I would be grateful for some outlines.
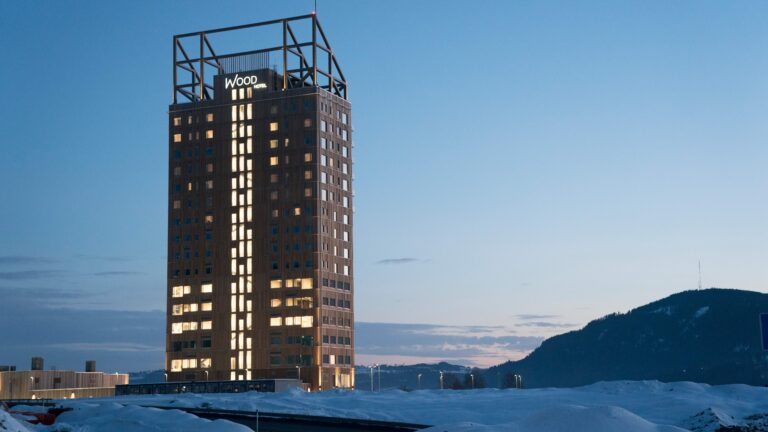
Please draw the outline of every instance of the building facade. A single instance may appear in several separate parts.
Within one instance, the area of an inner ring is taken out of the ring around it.
[[[128,384],[129,380],[128,374],[95,372],[95,362],[91,361],[87,362],[85,372],[58,370],[44,370],[42,358],[36,357],[32,359],[32,370],[17,371],[15,367],[0,367],[0,400],[23,399],[67,399],[115,396],[115,386]]]
[[[351,106],[346,97],[346,83],[315,14],[281,20],[174,36],[174,102],[169,108],[169,175],[167,324],[167,375],[169,381],[238,380],[298,377],[311,390],[354,387],[353,227]],[[273,48],[256,46],[246,52],[223,53],[213,40],[219,35],[268,26],[282,28],[283,44]],[[295,26],[311,26],[312,42],[300,42],[293,37]],[[192,58],[184,43],[199,49]],[[270,65],[272,58],[279,58],[283,66]]]

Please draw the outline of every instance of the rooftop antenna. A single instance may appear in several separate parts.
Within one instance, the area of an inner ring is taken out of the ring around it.
[[[698,264],[698,289],[700,290],[702,289],[702,285],[701,268],[701,262],[699,259]]]

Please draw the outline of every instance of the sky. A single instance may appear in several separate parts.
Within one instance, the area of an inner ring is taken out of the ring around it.
[[[766,292],[768,288],[768,187],[768,49],[768,3],[756,1],[379,1],[318,0],[318,14],[349,83],[354,115],[357,363],[446,360],[484,366],[523,356],[544,338],[577,328],[605,314],[625,311],[679,291],[697,288],[700,260],[703,286],[727,287]],[[60,367],[80,367],[87,356],[107,368],[134,370],[163,368],[167,185],[167,110],[171,100],[171,37],[175,34],[304,14],[313,10],[312,1],[145,2],[72,1],[0,2],[0,48],[5,55],[0,84],[6,103],[0,104],[0,204],[0,356],[0,363],[26,365],[32,355],[44,355]]]

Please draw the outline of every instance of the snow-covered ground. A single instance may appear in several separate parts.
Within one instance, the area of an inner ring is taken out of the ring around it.
[[[208,422],[178,411],[162,411],[130,405],[153,405],[187,407],[206,407],[223,409],[306,414],[397,421],[433,425],[428,431],[473,432],[482,431],[541,432],[578,431],[601,432],[669,432],[676,431],[713,432],[722,426],[751,426],[750,431],[768,431],[768,389],[743,385],[712,386],[687,382],[672,383],[616,381],[599,383],[584,387],[565,389],[498,390],[494,389],[451,391],[428,390],[408,392],[391,390],[378,393],[343,391],[312,393],[293,391],[284,393],[208,394],[165,395],[65,402],[76,409],[59,417],[59,423],[66,423],[71,431],[196,430],[237,431],[247,430],[241,426],[222,421]],[[37,426],[30,429],[41,431],[63,430]]]

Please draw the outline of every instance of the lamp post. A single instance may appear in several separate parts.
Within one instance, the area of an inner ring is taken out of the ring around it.
[[[164,374],[165,382],[168,382],[168,374],[166,371]]]
[[[370,388],[373,393],[374,389],[373,384],[374,386],[373,379],[374,381],[373,373],[375,365],[374,366],[370,366]]]
[[[417,376],[418,388],[420,391],[421,387],[421,379],[422,375],[420,372]]]
[[[296,365],[297,373],[297,378],[300,382],[301,380],[301,367],[300,365]]]
[[[378,390],[381,391],[381,370],[380,367],[382,366],[377,364],[378,378]]]
[[[443,390],[444,388],[444,379],[443,381],[444,372],[442,371],[440,371],[440,389]]]
[[[205,370],[207,371],[204,371],[206,376],[206,381],[209,381],[209,371]]]
[[[471,373],[470,375],[471,381],[471,388],[474,389],[474,374]]]

